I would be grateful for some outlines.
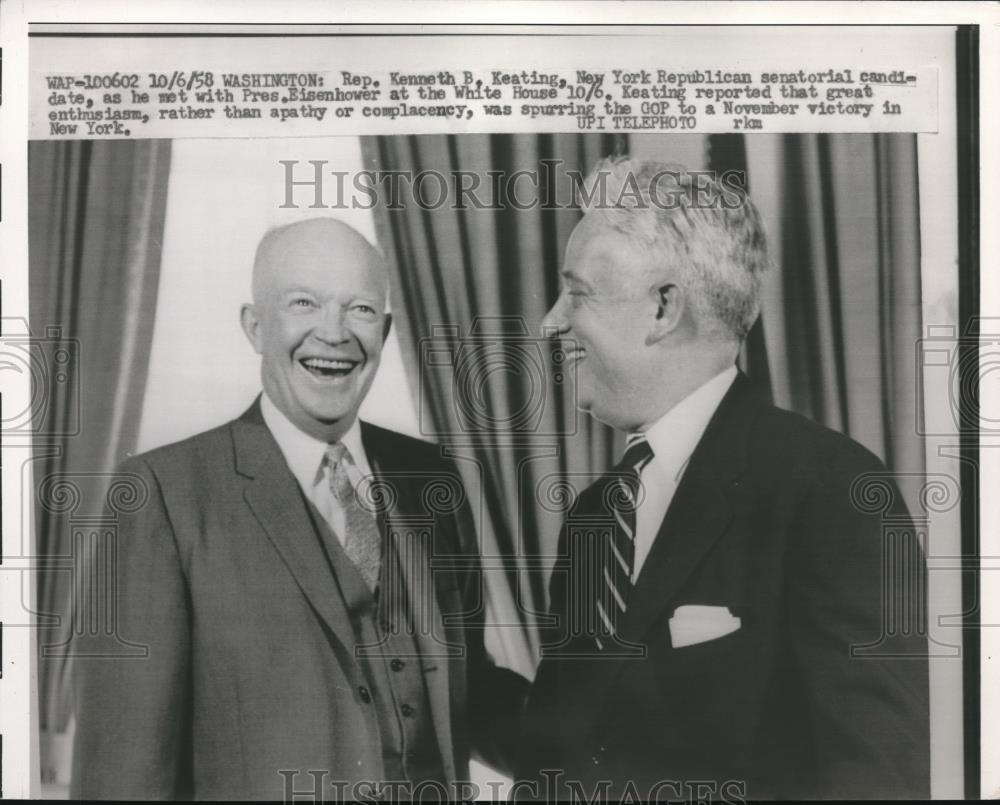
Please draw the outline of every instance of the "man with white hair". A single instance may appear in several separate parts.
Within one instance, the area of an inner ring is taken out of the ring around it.
[[[620,464],[581,494],[562,529],[550,588],[552,620],[530,701],[519,778],[540,781],[529,795],[633,797],[637,799],[919,797],[928,796],[928,684],[925,637],[915,632],[886,636],[890,608],[922,603],[895,598],[887,580],[924,573],[919,551],[884,554],[880,516],[853,504],[852,493],[869,473],[895,495],[895,515],[907,518],[898,493],[878,458],[846,437],[762,401],[736,366],[739,349],[760,311],[759,290],[768,261],[760,216],[739,186],[669,165],[615,161],[601,164],[584,187],[589,206],[570,238],[562,271],[562,289],[543,326],[562,340],[567,361],[575,363],[577,406],[625,434],[627,448]]]

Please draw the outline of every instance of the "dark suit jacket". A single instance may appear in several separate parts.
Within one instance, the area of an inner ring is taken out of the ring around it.
[[[315,786],[308,770],[322,770],[325,782],[380,781],[381,753],[374,710],[359,691],[365,684],[351,623],[298,485],[261,416],[258,401],[241,418],[216,429],[126,461],[121,471],[148,488],[149,502],[121,519],[118,540],[117,631],[123,640],[149,646],[148,659],[81,659],[77,666],[77,717],[72,796],[87,798],[133,798],[282,799],[286,792],[282,770],[299,770],[293,788],[308,791]],[[404,531],[396,535],[420,560],[402,563],[417,623],[416,632],[436,735],[449,779],[466,779],[472,725],[500,724],[512,708],[520,677],[493,667],[482,646],[480,578],[476,564],[476,542],[467,505],[428,493],[428,484],[442,478],[461,485],[453,466],[440,458],[437,447],[363,423],[362,438],[375,476],[390,484],[395,502],[380,521],[433,523],[433,548]],[[428,587],[430,553],[434,554],[433,594]]]
[[[606,779],[618,793],[632,780],[640,797],[689,798],[697,781],[711,781],[702,791],[718,798],[925,797],[929,794],[928,683],[925,637],[917,630],[882,640],[888,572],[906,572],[907,595],[921,589],[924,570],[921,552],[883,554],[883,522],[895,536],[912,528],[892,482],[883,487],[897,501],[884,514],[870,511],[852,484],[865,473],[885,473],[879,460],[848,438],[756,400],[745,377],[739,376],[727,394],[695,450],[635,586],[621,630],[623,639],[646,646],[644,659],[587,659],[567,655],[593,652],[593,638],[567,635],[567,600],[573,575],[585,573],[582,556],[566,556],[575,519],[584,525],[608,513],[602,502],[606,478],[583,493],[564,526],[550,589],[552,613],[560,620],[543,641],[556,648],[544,655],[532,691],[519,776],[576,779],[591,787]],[[689,604],[726,607],[741,620],[741,629],[715,640],[674,648],[668,622],[677,607]],[[675,782],[651,792],[658,781]],[[854,655],[851,648],[876,643]]]

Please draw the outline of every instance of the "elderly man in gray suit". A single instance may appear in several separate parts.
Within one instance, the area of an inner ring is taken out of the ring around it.
[[[121,520],[117,558],[120,579],[115,602],[121,638],[148,646],[147,659],[84,659],[78,669],[77,720],[72,795],[83,798],[281,799],[304,791],[325,798],[462,796],[473,743],[492,761],[505,718],[516,713],[522,679],[493,665],[482,644],[481,583],[475,559],[476,540],[458,474],[436,447],[359,421],[357,411],[371,386],[389,328],[387,271],[380,255],[358,232],[333,219],[312,219],[268,232],[258,248],[253,271],[253,303],[242,307],[242,328],[261,358],[263,394],[235,422],[126,461],[121,470],[147,489],[148,504]],[[443,484],[452,492],[446,501],[428,491]]]

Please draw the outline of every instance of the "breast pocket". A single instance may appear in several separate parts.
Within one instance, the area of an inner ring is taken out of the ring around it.
[[[733,652],[748,645],[749,635],[748,631],[745,627],[741,626],[732,631],[718,636],[704,638],[685,645],[676,646],[672,644],[668,650],[671,658],[679,661]]]

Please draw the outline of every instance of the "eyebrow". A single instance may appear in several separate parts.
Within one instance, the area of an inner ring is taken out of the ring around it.
[[[381,296],[377,294],[371,294],[360,292],[349,298],[350,303],[362,302],[369,305],[377,309],[382,306],[384,312],[388,312],[388,300],[383,300]],[[305,286],[294,286],[281,292],[281,298],[286,298],[297,295],[308,295],[315,298],[320,298],[320,295],[315,290]]]

